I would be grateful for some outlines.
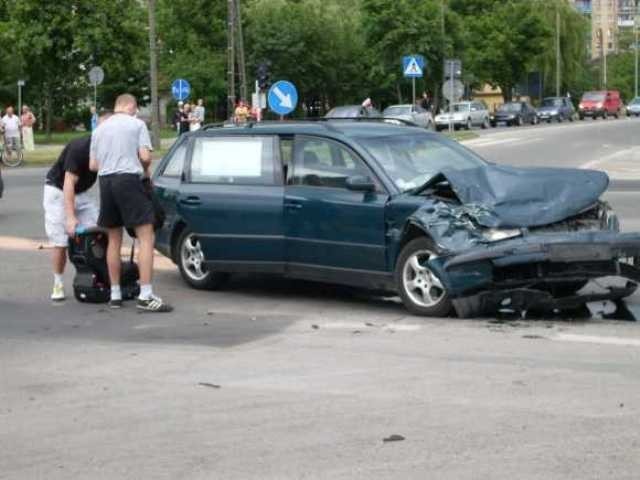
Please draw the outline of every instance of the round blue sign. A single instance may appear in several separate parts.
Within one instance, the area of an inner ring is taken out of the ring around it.
[[[287,115],[295,110],[298,100],[298,94],[294,85],[287,81],[281,80],[272,85],[268,93],[268,100],[269,108],[275,113],[279,115]]]
[[[175,100],[182,101],[188,98],[190,94],[191,90],[190,84],[187,80],[183,79],[176,79],[172,84],[172,94]]]

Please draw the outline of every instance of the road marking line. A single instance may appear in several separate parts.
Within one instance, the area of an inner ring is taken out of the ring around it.
[[[578,343],[586,343],[606,345],[627,346],[640,347],[640,339],[634,339],[618,337],[613,337],[572,334],[558,334],[551,338],[552,340]]]

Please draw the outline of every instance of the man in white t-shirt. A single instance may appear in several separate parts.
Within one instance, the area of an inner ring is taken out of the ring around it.
[[[20,128],[21,126],[19,117],[14,114],[14,110],[12,106],[6,108],[6,113],[0,121],[4,130],[5,144],[6,148],[14,151],[17,150],[21,137]]]

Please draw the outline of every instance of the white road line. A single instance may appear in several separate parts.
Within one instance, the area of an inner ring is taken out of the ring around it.
[[[585,343],[606,345],[625,346],[640,347],[640,339],[617,337],[613,337],[572,334],[564,334],[560,333],[551,338],[552,340],[557,341],[580,343]]]

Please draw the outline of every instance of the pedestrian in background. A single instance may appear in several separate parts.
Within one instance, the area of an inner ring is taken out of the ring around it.
[[[179,101],[176,109],[174,112],[172,119],[172,123],[175,129],[177,134],[180,135],[180,125],[181,117],[183,109],[183,102]]]
[[[184,103],[180,116],[180,127],[179,131],[180,135],[189,132],[190,128],[190,119],[191,107],[189,103]]]
[[[432,104],[429,94],[427,92],[423,92],[422,97],[420,101],[420,106],[425,110],[431,112]]]
[[[91,105],[90,110],[91,115],[90,122],[91,132],[95,131],[97,127],[98,123],[98,116],[97,112],[96,107],[95,105]]]
[[[189,130],[191,131],[195,131],[200,129],[202,124],[201,123],[200,118],[197,113],[197,108],[199,107],[191,107],[189,113]]]
[[[4,130],[5,148],[14,152],[18,150],[21,141],[20,120],[17,115],[14,114],[14,110],[12,106],[8,106],[6,110],[6,114],[2,117],[1,122]]]
[[[122,94],[116,99],[114,115],[99,125],[91,137],[90,160],[90,169],[98,172],[100,188],[100,213],[97,225],[107,229],[108,240],[107,263],[111,287],[110,308],[120,308],[122,304],[122,294],[120,286],[121,262],[121,252],[123,228],[133,229],[140,244],[139,252],[140,292],[137,302],[137,310],[152,312],[168,312],[173,309],[152,291],[153,260],[155,236],[154,229],[155,213],[151,195],[145,190],[143,179],[149,181],[151,162],[151,142],[146,124],[141,120],[136,118],[137,104],[136,98],[129,94]]]
[[[203,99],[198,99],[197,104],[195,108],[195,114],[198,120],[198,122],[200,126],[204,125],[205,119],[205,109],[203,101]]]
[[[245,102],[241,99],[238,103],[234,113],[235,121],[236,124],[242,124],[246,123],[250,115],[250,112]]]
[[[23,146],[26,151],[31,151],[35,150],[34,137],[33,130],[33,126],[36,122],[36,118],[29,107],[25,104],[22,108],[22,113],[21,118]]]

